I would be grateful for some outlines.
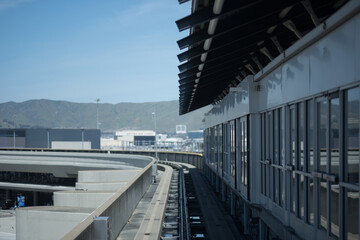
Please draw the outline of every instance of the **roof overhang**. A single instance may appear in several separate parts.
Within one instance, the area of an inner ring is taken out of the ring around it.
[[[192,14],[175,22],[180,31],[190,29],[190,34],[177,42],[180,49],[187,49],[178,55],[180,63],[179,68],[179,87],[180,115],[187,113],[220,100],[229,92],[229,88],[236,86],[248,75],[254,75],[259,72],[275,58],[324,21],[348,1],[346,0],[274,0],[270,1],[262,0],[208,0],[193,0],[192,9]]]

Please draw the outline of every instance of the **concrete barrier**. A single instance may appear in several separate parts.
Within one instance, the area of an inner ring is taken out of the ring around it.
[[[100,153],[107,153],[110,157],[112,156],[118,158],[122,154],[128,154],[143,155],[148,156],[155,157],[155,151],[122,150],[103,150],[99,149],[93,150],[73,150],[63,149],[65,150],[57,149],[35,149],[25,148],[21,149],[7,148],[0,148],[0,151],[16,154],[19,152],[30,152],[33,154],[49,154],[49,158],[50,157],[58,156],[59,154],[88,153],[87,156],[90,158],[95,158],[99,159],[97,155]],[[201,153],[174,152],[167,151],[158,151],[159,160],[179,162],[190,163],[198,168],[199,170],[203,170],[203,154]],[[120,162],[126,162],[127,160],[126,155]],[[139,160],[138,166],[144,163]],[[137,159],[133,159],[132,162],[133,163],[137,161]],[[142,166],[144,168],[146,164]]]
[[[203,154],[197,153],[176,152],[163,151],[165,152],[158,151],[158,154],[159,160],[165,161],[169,161],[187,163],[191,164],[198,168],[199,170],[203,170]],[[155,152],[153,151],[131,151],[125,150],[127,151],[119,150],[111,150],[110,153],[114,154],[119,153],[126,154],[130,154],[143,155],[155,157]]]
[[[95,209],[102,204],[114,194],[114,192],[110,191],[60,191],[58,192],[54,192],[54,206],[65,207],[63,206],[70,207],[80,207],[91,208]]]
[[[97,183],[89,182],[77,182],[75,188],[76,190],[80,190],[89,191],[87,190],[94,191],[117,191],[127,184],[126,183],[128,182],[125,181],[123,182],[95,182]]]
[[[110,239],[116,239],[116,238],[129,219],[138,203],[151,184],[152,178],[152,165],[156,161],[153,161],[143,169],[129,182],[120,190],[115,193],[105,202],[96,209],[85,219],[65,235],[62,239],[70,240],[71,239],[77,239],[90,240],[94,239],[94,231],[96,231],[94,224],[94,218],[99,216],[108,217],[109,221],[110,232],[109,230]]]

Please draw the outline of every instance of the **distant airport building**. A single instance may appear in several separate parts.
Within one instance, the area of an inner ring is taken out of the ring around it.
[[[188,131],[187,135],[189,139],[203,139],[203,130],[195,130],[191,131]]]
[[[186,125],[176,125],[176,134],[186,134],[187,130]]]
[[[100,149],[100,130],[94,129],[48,129],[44,128],[38,129],[32,129],[0,129],[0,148],[40,148],[63,149]]]

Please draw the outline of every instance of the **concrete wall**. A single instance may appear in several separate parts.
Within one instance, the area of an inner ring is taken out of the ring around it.
[[[76,190],[78,191],[64,191],[54,192],[54,206],[79,207],[91,208],[95,209],[102,204],[114,194],[114,192],[112,191],[82,191]]]
[[[127,181],[137,175],[140,171],[141,170],[110,170],[112,171],[106,170],[98,170],[96,171],[79,171],[78,174],[78,182],[89,182],[87,183],[94,182],[118,182]]]
[[[126,182],[99,182],[95,183],[83,182],[77,182],[75,188],[77,190],[90,190],[94,191],[98,190],[99,191],[116,191],[120,189],[128,183]]]

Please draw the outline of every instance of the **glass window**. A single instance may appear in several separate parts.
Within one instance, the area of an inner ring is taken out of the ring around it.
[[[278,110],[274,110],[274,164],[279,165],[279,151],[280,137],[280,133],[279,128],[280,130],[279,119],[279,115]]]
[[[332,98],[330,101],[330,161],[330,173],[337,175],[339,174],[339,151],[340,141],[339,137],[340,131],[340,103],[339,98]],[[332,236],[339,237],[339,191],[340,191],[338,183],[331,183],[330,191],[330,202],[331,210],[330,214],[331,222],[331,227],[330,227]]]
[[[330,102],[330,112],[331,116],[330,127],[330,162],[331,164],[330,173],[337,175],[339,174],[339,151],[340,141],[339,137],[340,129],[340,105],[339,98],[332,98]]]
[[[267,144],[267,148],[266,157],[269,162],[272,163],[274,162],[273,152],[274,146],[273,122],[273,115],[272,111],[271,111],[267,113],[267,126],[266,124],[267,139],[268,143]],[[274,187],[275,181],[274,167],[273,169],[269,163],[266,167],[268,176],[267,183],[268,191],[268,195],[266,195],[274,200]]]
[[[345,129],[344,133],[346,150],[345,148],[345,181],[351,184],[359,185],[359,120],[360,116],[359,107],[359,100],[360,96],[359,91],[359,87],[346,91],[344,105],[345,103]],[[347,239],[359,239],[359,192],[348,189],[345,189],[345,230]]]
[[[307,115],[308,121],[307,119],[308,131],[308,136],[307,140],[308,144],[308,154],[309,152],[308,159],[309,159],[308,166],[308,172],[312,173],[314,170],[314,120],[314,100],[311,100],[306,103],[308,104],[307,111]]]
[[[304,193],[305,185],[305,176],[301,174],[299,176],[299,214],[300,218],[304,219],[305,213],[305,197]]]
[[[345,227],[347,235],[347,239],[352,240],[358,240],[359,238],[359,192],[354,191],[346,190],[345,198],[346,210],[345,214],[346,220],[345,219],[346,225],[346,227]]]
[[[299,130],[298,128],[299,140],[299,159],[298,170],[302,171],[306,170],[304,168],[305,157],[304,153],[305,149],[305,102],[301,102],[298,107],[298,118],[299,122],[298,124]]]
[[[223,160],[223,126],[222,124],[218,126],[219,136],[219,158],[218,173],[219,173],[221,177],[222,176]]]
[[[354,88],[347,91],[345,105],[346,103],[346,114],[345,121],[346,127],[345,134],[347,143],[346,158],[346,174],[345,172],[346,181],[353,184],[359,185],[359,88]]]
[[[223,125],[223,171],[224,175],[228,173],[228,168],[227,170],[228,164],[228,156],[229,152],[228,147],[229,146],[228,141],[228,135],[229,137],[228,130],[228,124],[226,123],[224,124]]]
[[[280,157],[279,150],[280,150],[279,147],[280,142],[279,141],[279,135],[280,133],[279,128],[280,130],[279,121],[279,116],[277,108],[275,111],[274,109],[274,145],[273,143],[274,148],[273,153],[274,151],[274,159],[273,161],[275,165],[279,165],[279,155]],[[280,184],[279,180],[279,176],[280,172],[278,168],[274,168],[275,173],[273,177],[274,177],[274,201],[279,204],[279,195],[280,197],[279,188],[279,184]]]
[[[299,161],[297,164],[297,168],[300,172],[305,170],[305,137],[305,102],[302,102],[298,104],[298,138],[298,156]],[[304,175],[300,174],[298,177],[298,185],[299,207],[299,214],[300,218],[304,219],[305,215],[305,179]]]
[[[235,151],[236,147],[235,142],[235,122],[234,120],[230,122],[230,175],[232,178],[232,180],[235,180]]]
[[[327,100],[322,101],[318,102],[318,148],[319,170],[326,173],[327,158],[326,154],[327,128],[328,115],[327,104]],[[327,229],[327,181],[322,178],[320,182],[319,197],[319,205],[320,217],[319,221],[322,228]]]
[[[279,110],[279,131],[280,129],[279,138],[280,146],[279,155],[280,153],[279,164],[280,166],[284,166],[285,158],[285,143],[284,145],[285,125],[283,120],[282,122],[283,112],[281,108]],[[284,170],[281,170],[280,173],[280,186],[279,190],[280,198],[280,204],[281,206],[285,206],[285,187],[284,174]]]
[[[266,143],[265,126],[265,113],[261,114],[261,161],[265,161],[265,150],[266,146],[265,141]],[[261,193],[266,195],[265,186],[266,173],[265,168],[265,166],[262,162],[261,165]]]
[[[248,142],[247,123],[246,118],[243,122],[243,133],[244,131],[243,138],[243,143],[244,149],[243,147],[244,164],[244,172],[243,170],[244,178],[244,185],[248,185],[248,151],[247,140]]]
[[[241,150],[242,154],[241,163],[241,183],[244,184],[245,182],[245,171],[246,173],[245,166],[245,150],[244,152],[245,144],[245,134],[244,123],[242,122],[240,123],[241,129]]]
[[[294,106],[290,108],[290,148],[291,156],[290,154],[291,160],[291,165],[295,167],[296,165],[296,118],[296,114]],[[295,199],[296,174],[293,170],[291,173],[290,188],[290,203],[291,201],[290,208],[291,212],[295,213],[295,206],[296,202]]]
[[[218,126],[215,126],[214,137],[214,147],[213,145],[214,151],[214,167],[215,171],[217,170],[218,162]]]
[[[307,148],[308,150],[307,155],[308,153],[307,162],[307,172],[312,173],[314,170],[314,121],[315,123],[314,114],[314,100],[311,100],[307,101]],[[307,218],[308,223],[313,224],[314,224],[314,179],[312,178],[308,178],[308,220]]]
[[[314,180],[311,176],[311,178],[308,178],[308,221],[307,219],[308,223],[309,223],[313,225],[314,223]]]

